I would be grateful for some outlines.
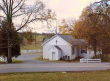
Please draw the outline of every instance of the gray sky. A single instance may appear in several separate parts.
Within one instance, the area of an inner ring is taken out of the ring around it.
[[[96,1],[101,1],[99,0],[40,0],[44,2],[45,5],[46,3],[46,8],[49,9],[50,9],[54,12],[56,13],[58,21],[57,20],[57,24],[56,26],[56,21],[53,21],[53,25],[51,26],[55,27],[59,25],[58,24],[61,22],[59,20],[63,19],[67,19],[72,18],[78,19],[81,14],[82,10],[88,5],[91,3],[95,2]],[[32,31],[35,31],[39,33],[46,32],[50,30],[53,30],[53,28],[48,29],[45,24],[44,22],[44,24],[39,22],[35,23],[36,24],[32,23],[30,26],[29,24],[29,27],[33,27],[34,30]],[[36,0],[28,0],[26,4],[30,5],[34,4]],[[19,22],[19,18],[18,20],[15,21]]]
[[[95,2],[96,1],[101,1],[99,0],[42,0],[46,3],[47,7],[48,8],[53,9],[51,10],[57,14],[57,17],[60,21],[62,19],[66,19],[73,18],[78,19],[81,14],[82,11],[85,7],[91,3]],[[43,28],[40,29],[36,31],[39,32],[47,32],[44,30],[50,30],[46,28],[41,29]],[[56,23],[54,23],[53,27],[57,26],[56,25]],[[56,22],[59,23],[59,21]]]

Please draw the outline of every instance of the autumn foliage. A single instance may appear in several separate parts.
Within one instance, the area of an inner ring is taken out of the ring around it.
[[[74,20],[70,20],[66,21],[65,19],[62,19],[61,25],[59,25],[59,33],[62,34],[67,34],[72,35],[73,30]]]
[[[110,14],[109,9],[110,11],[110,6],[108,7],[106,8],[108,9],[103,9],[103,8],[99,6],[101,5],[94,6],[93,4],[88,6],[82,11],[81,17],[80,15],[79,21],[78,19],[74,26],[74,37],[79,38],[85,39],[86,42],[87,40],[87,44],[88,48],[92,49],[93,50],[94,50],[95,57],[97,58],[96,55],[96,51],[102,51],[104,49],[103,53],[107,52],[106,53],[106,54],[110,53],[109,51],[110,50],[106,48],[110,47]]]

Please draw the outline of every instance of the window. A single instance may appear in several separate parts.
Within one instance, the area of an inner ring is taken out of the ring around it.
[[[72,56],[75,52],[75,47],[72,47]]]
[[[86,55],[87,53],[87,49],[85,49],[81,47],[81,54],[85,53]]]

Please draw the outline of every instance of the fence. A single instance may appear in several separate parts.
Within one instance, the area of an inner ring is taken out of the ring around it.
[[[43,52],[43,50],[42,49],[38,49],[36,50],[21,50],[21,53],[32,53]]]
[[[91,63],[96,62],[94,63],[99,62],[100,64],[101,60],[102,59],[86,59],[82,58],[81,60],[80,58],[80,63],[84,63],[85,61],[86,63],[93,62]]]

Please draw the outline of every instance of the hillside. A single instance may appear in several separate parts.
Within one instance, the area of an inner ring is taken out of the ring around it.
[[[39,49],[43,49],[43,47],[41,45],[44,38],[50,38],[52,36],[46,35],[36,35],[36,44],[35,46],[35,41],[32,41],[34,42],[30,45],[23,46],[22,45],[21,50],[32,50]]]

